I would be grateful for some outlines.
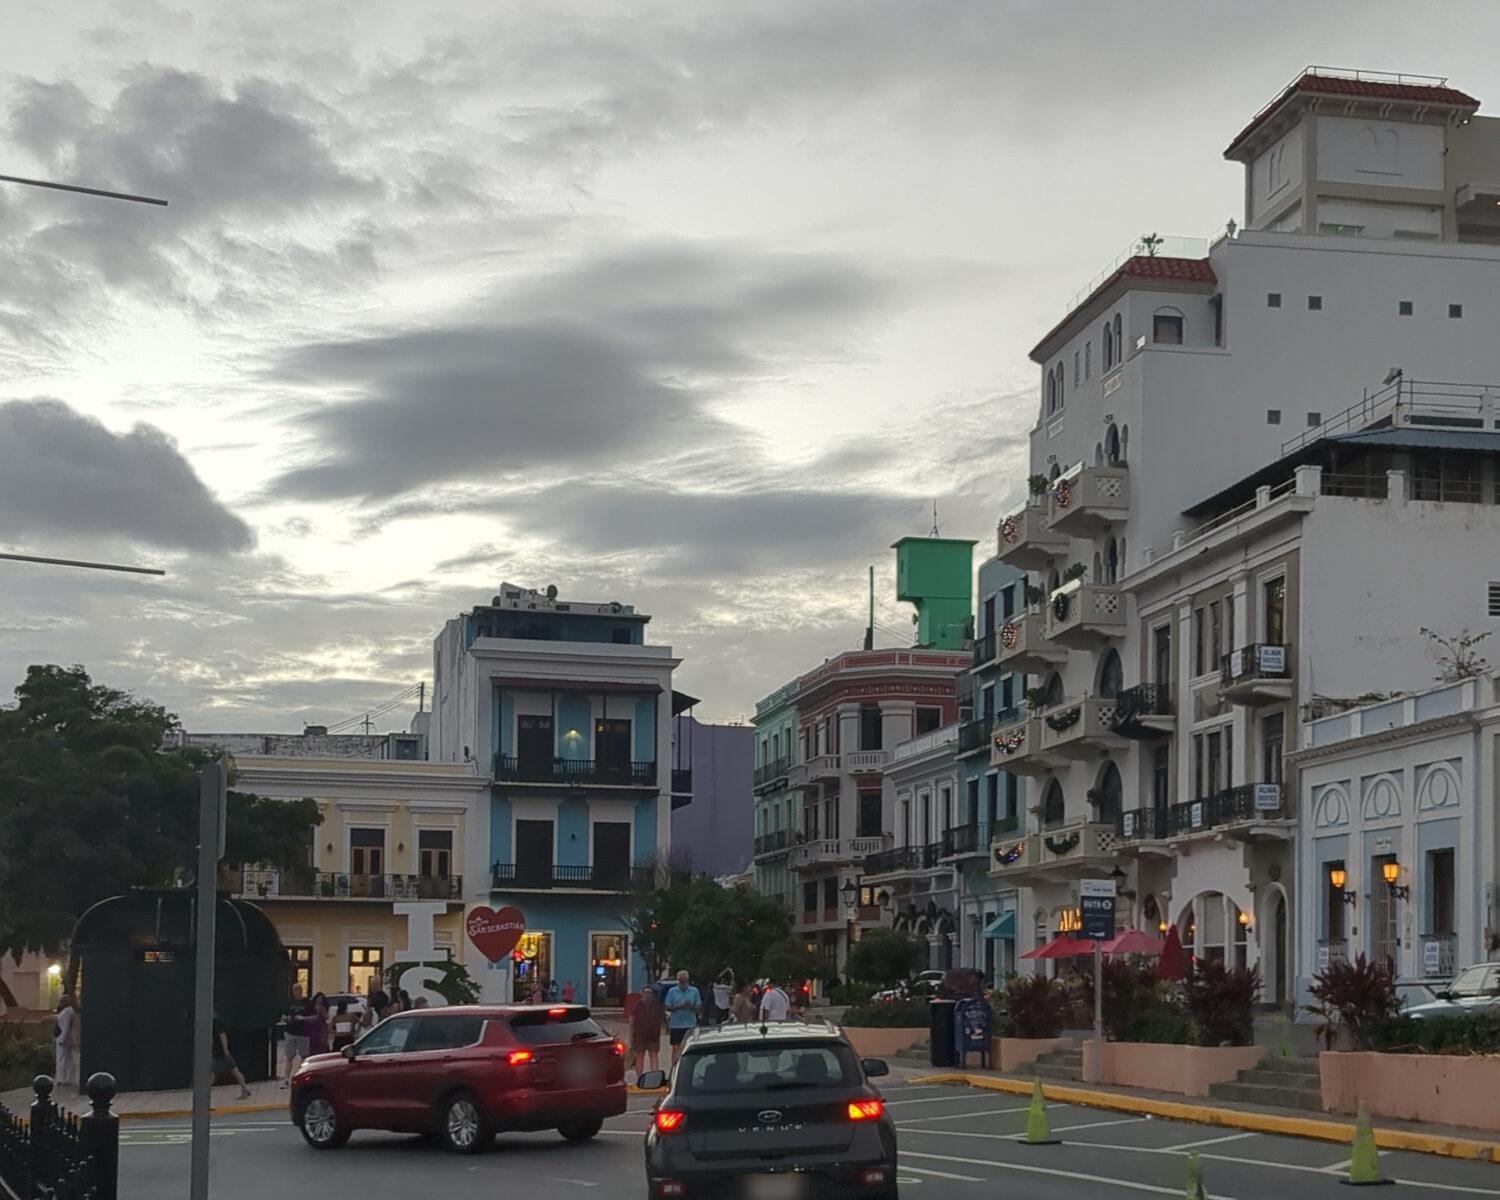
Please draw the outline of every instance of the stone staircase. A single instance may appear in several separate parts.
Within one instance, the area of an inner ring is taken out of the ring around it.
[[[1083,1052],[1080,1046],[1054,1049],[1039,1056],[1031,1065],[1020,1069],[1020,1073],[1048,1080],[1075,1082],[1081,1081],[1083,1070]]]
[[[930,1039],[924,1039],[915,1045],[897,1051],[889,1057],[902,1062],[917,1062],[924,1064],[930,1064]]]
[[[1213,1099],[1322,1112],[1318,1059],[1314,1057],[1286,1057],[1272,1054],[1255,1067],[1240,1071],[1236,1081],[1212,1084],[1208,1091]]]

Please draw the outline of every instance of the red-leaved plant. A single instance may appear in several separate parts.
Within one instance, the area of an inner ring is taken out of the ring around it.
[[[1369,963],[1362,952],[1351,962],[1337,958],[1316,974],[1309,990],[1316,1003],[1305,1006],[1306,1011],[1323,1019],[1319,1032],[1326,1048],[1331,1050],[1342,1032],[1352,1050],[1371,1050],[1374,1032],[1385,1022],[1399,1014],[1401,1005],[1395,988],[1393,967],[1387,962]]]

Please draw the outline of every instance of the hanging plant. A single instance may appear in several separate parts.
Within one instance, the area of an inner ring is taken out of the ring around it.
[[[1068,728],[1077,723],[1081,715],[1081,706],[1075,706],[1062,712],[1048,714],[1045,718],[1048,727],[1054,731],[1059,732]]]
[[[1075,580],[1081,579],[1086,573],[1087,569],[1084,563],[1073,563],[1064,571],[1061,577],[1063,583],[1069,583]]]
[[[1043,495],[1047,492],[1049,485],[1049,479],[1043,474],[1031,474],[1028,479],[1028,485],[1031,496],[1039,496]]]

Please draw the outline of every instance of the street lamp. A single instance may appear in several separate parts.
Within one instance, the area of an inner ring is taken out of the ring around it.
[[[1409,900],[1410,885],[1402,885],[1398,884],[1401,869],[1399,863],[1395,860],[1387,860],[1382,865],[1382,875],[1389,889],[1391,897],[1395,899]]]
[[[858,913],[856,901],[858,890],[857,886],[852,879],[847,879],[841,889],[847,918],[851,924],[856,920]]]

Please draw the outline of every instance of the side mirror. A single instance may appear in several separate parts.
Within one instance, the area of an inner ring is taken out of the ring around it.
[[[341,1053],[346,1060],[353,1061],[357,1055],[353,1044],[342,1047]]]
[[[890,1071],[888,1064],[882,1059],[867,1058],[860,1061],[866,1077],[879,1077],[888,1075]]]
[[[637,1081],[637,1088],[649,1091],[662,1089],[665,1085],[665,1073],[659,1070],[654,1070],[639,1075]]]

